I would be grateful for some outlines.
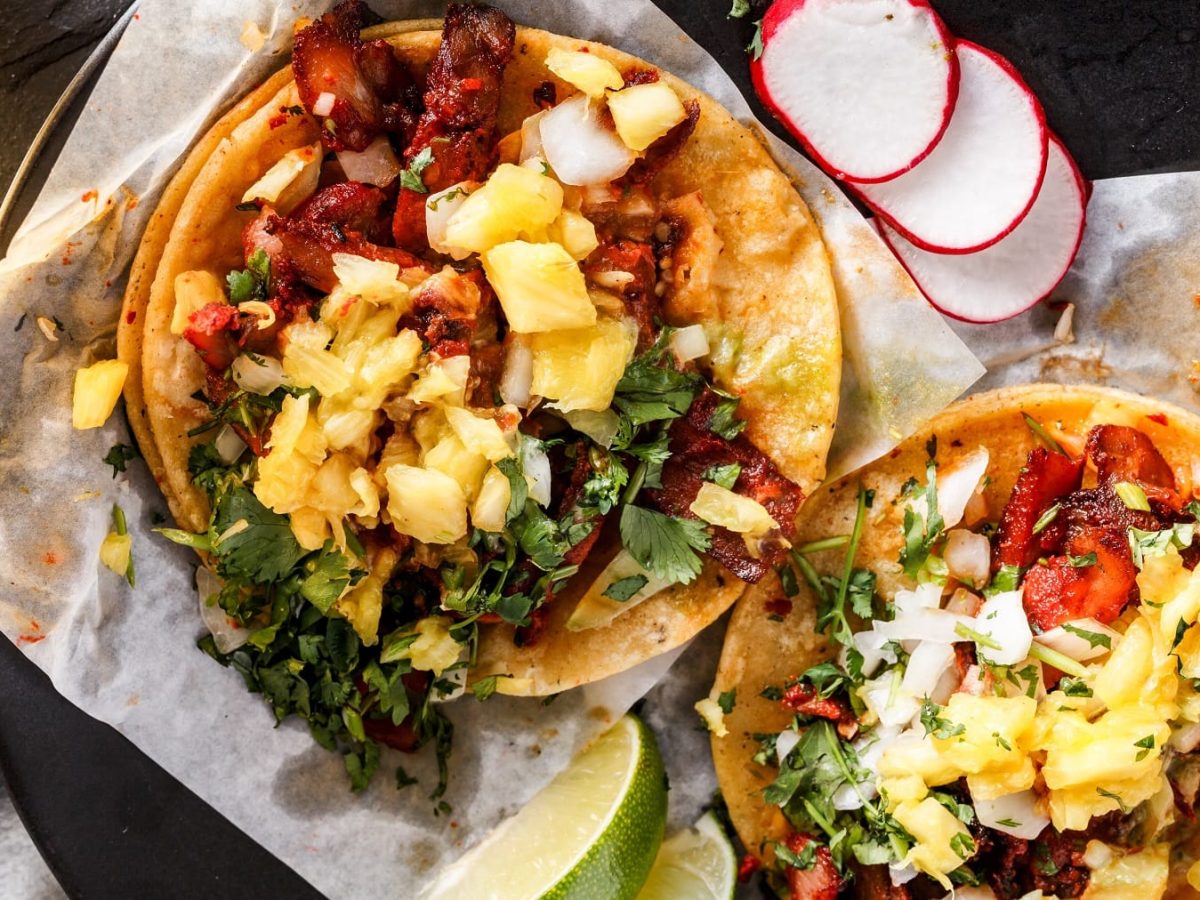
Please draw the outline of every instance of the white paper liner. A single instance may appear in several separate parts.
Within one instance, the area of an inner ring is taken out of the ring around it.
[[[0,270],[0,290],[12,328],[0,331],[0,355],[10,375],[1,382],[0,555],[8,563],[0,592],[0,629],[47,672],[63,695],[115,728],[331,898],[372,895],[388,884],[416,889],[437,865],[452,858],[522,804],[565,763],[573,751],[659,681],[674,655],[663,656],[612,680],[564,695],[551,705],[495,696],[483,705],[467,697],[447,707],[457,727],[448,814],[437,816],[425,795],[436,779],[432,754],[387,754],[374,784],[362,797],[350,794],[340,757],[320,749],[296,722],[276,728],[262,699],[247,693],[238,675],[214,664],[193,646],[201,630],[192,583],[193,557],[150,533],[166,505],[140,462],[115,480],[100,460],[112,444],[128,439],[119,416],[99,431],[73,432],[69,423],[71,381],[78,366],[111,355],[125,272],[158,193],[189,144],[237,97],[282,64],[295,18],[324,11],[326,3],[229,0],[190,4],[143,0]],[[980,365],[924,301],[863,219],[825,176],[780,142],[767,138],[778,158],[792,168],[830,248],[842,306],[846,351],[842,413],[831,469],[845,471],[885,451],[982,374]],[[662,66],[707,91],[747,123],[748,106],[717,64],[648,0],[594,0],[567,5],[515,0],[499,3],[519,22],[612,44]],[[704,692],[720,637],[709,632],[696,645],[704,663],[663,684],[651,719],[662,733],[682,822],[710,792],[711,768],[691,703]],[[97,551],[115,501],[124,508],[133,534],[139,584],[134,591],[98,564]],[[378,2],[371,5],[387,19],[439,15],[441,4]],[[399,763],[423,782],[398,794],[389,769]],[[238,40],[249,20],[265,34],[265,46],[252,53]],[[64,327],[53,343],[35,326],[35,316],[57,317]]]

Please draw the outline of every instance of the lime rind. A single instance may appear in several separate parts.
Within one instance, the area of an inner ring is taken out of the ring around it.
[[[691,900],[732,900],[736,889],[737,860],[732,843],[713,812],[709,811],[690,828],[673,835],[662,844],[653,867],[636,900],[675,900],[682,897]]]

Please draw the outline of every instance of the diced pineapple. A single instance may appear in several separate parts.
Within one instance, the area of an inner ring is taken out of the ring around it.
[[[984,696],[977,697],[964,692],[954,693],[940,715],[963,729],[962,733],[945,740],[934,738],[935,747],[950,761],[967,774],[976,774],[994,770],[1010,770],[1020,765],[1024,757],[1022,747],[1035,718],[1038,702],[1025,695],[1010,697]],[[1023,790],[1031,785],[1025,784],[1015,790]],[[1029,775],[1031,784],[1033,773],[1031,769]]]
[[[455,406],[462,406],[465,400],[465,389],[469,375],[470,359],[465,354],[448,358],[429,364],[406,395],[411,400],[422,403],[439,402]]]
[[[99,556],[102,564],[118,575],[125,576],[130,563],[132,546],[132,536],[127,533],[122,535],[112,530],[104,537],[99,549]]]
[[[532,680],[528,678],[518,677],[510,675],[498,675],[495,685],[496,693],[511,696],[528,696],[532,689]]]
[[[491,532],[501,532],[505,528],[507,512],[511,499],[511,487],[508,478],[497,468],[491,466],[486,473],[471,510],[471,522],[477,528]]]
[[[449,434],[441,439],[423,455],[422,463],[426,468],[438,471],[454,479],[459,486],[465,498],[470,500],[476,497],[489,464],[488,459],[483,455],[469,451],[455,434]]]
[[[511,330],[518,333],[536,333],[590,326],[596,322],[596,311],[588,295],[583,274],[578,264],[561,245],[549,243],[536,244],[523,241],[512,241],[493,247],[482,255],[485,272],[499,299]]]
[[[372,557],[369,573],[360,582],[337,599],[336,608],[350,623],[365,646],[374,646],[378,641],[378,629],[383,603],[383,588],[392,573],[399,557],[392,548],[383,548]]]
[[[707,697],[694,704],[694,708],[701,717],[708,730],[715,736],[719,738],[725,737],[729,733],[724,721],[724,713],[716,699]]]
[[[465,536],[467,532],[466,509],[467,501],[462,489],[456,480],[443,472],[404,465],[392,465],[385,474],[388,491],[387,507],[394,528],[400,533],[410,535],[423,543],[444,544],[451,543]]]
[[[713,483],[705,482],[701,486],[694,501],[689,506],[690,511],[704,521],[740,534],[764,534],[779,527],[766,509],[756,501]]]
[[[72,421],[73,427],[78,430],[102,427],[113,411],[120,397],[128,371],[128,364],[118,360],[103,360],[76,371],[74,382]]]
[[[318,185],[323,154],[320,142],[288,151],[252,185],[243,193],[242,202],[260,201],[272,205],[280,215],[286,215],[315,192]]]
[[[357,467],[355,461],[347,454],[340,452],[334,452],[320,466],[311,483],[309,493],[309,504],[314,507],[335,517],[342,518],[358,507],[360,500],[359,494],[351,482],[351,476]]]
[[[414,630],[420,636],[405,650],[403,655],[410,659],[415,670],[432,672],[436,678],[459,659],[464,646],[454,639],[450,631],[452,620],[444,616],[430,616],[418,621]]]
[[[1028,790],[1036,781],[1036,770],[1030,757],[1021,757],[1010,768],[996,767],[988,768],[981,773],[968,775],[967,780],[972,797],[982,800],[991,800]]]
[[[174,295],[175,301],[169,331],[175,335],[182,335],[188,326],[191,315],[211,303],[227,303],[221,282],[210,272],[202,270],[181,272],[174,279]]]
[[[900,804],[893,813],[897,821],[917,840],[910,852],[906,861],[940,882],[947,889],[952,888],[947,874],[962,865],[974,852],[974,844],[964,824],[931,796],[918,802],[910,801]]]
[[[1141,608],[1144,615],[1157,616],[1159,633],[1164,640],[1170,642],[1174,640],[1180,622],[1189,625],[1195,623],[1200,615],[1200,575],[1184,567],[1182,559],[1174,546],[1169,546],[1163,554],[1155,556],[1148,555],[1137,578],[1140,593],[1144,601],[1154,605]]]
[[[465,251],[481,253],[497,245],[512,241],[523,235],[528,237],[543,232],[558,216],[562,208],[563,190],[559,183],[541,172],[510,164],[501,164],[483,186],[468,197],[446,223],[445,244]]]
[[[300,507],[292,511],[289,515],[289,522],[293,535],[302,548],[310,551],[320,549],[329,538],[331,531],[328,518],[324,513],[310,507]]]
[[[327,349],[333,335],[327,325],[314,322],[299,322],[291,325],[284,332],[287,340],[282,360],[283,370],[291,383],[301,388],[314,387],[322,397],[331,397],[350,387],[350,373],[343,361]]]
[[[882,780],[879,786],[881,793],[886,795],[889,810],[894,810],[900,803],[920,801],[929,795],[929,790],[920,776],[916,775],[904,775]]]
[[[947,784],[960,778],[964,773],[938,752],[931,737],[918,735],[914,732],[902,736],[885,750],[878,763],[878,772],[882,778],[894,778],[915,775],[921,778],[927,786],[937,786]]]
[[[415,372],[422,352],[421,340],[414,330],[405,329],[398,334],[384,339],[366,348],[354,370],[354,386],[357,396],[354,402],[355,407],[366,409],[378,409],[387,397],[403,380]]]
[[[662,81],[635,85],[608,94],[608,104],[618,135],[629,148],[639,152],[644,150],[673,127],[686,118],[687,113],[673,89]]]
[[[410,307],[410,292],[408,286],[399,280],[400,268],[398,264],[381,260],[373,260],[349,253],[334,253],[332,257],[335,275],[338,282],[337,293],[345,297],[359,297],[375,305],[390,305],[405,312]]]
[[[547,236],[550,241],[562,245],[574,259],[581,261],[591,254],[599,245],[594,224],[580,213],[569,209],[564,209],[557,219],[549,226]]]
[[[1179,659],[1180,673],[1184,678],[1191,679],[1200,678],[1200,626],[1192,626],[1186,630],[1181,640],[1172,653]]]
[[[623,86],[624,80],[619,70],[610,62],[588,52],[565,50],[553,47],[547,55],[545,62],[547,68],[561,79],[587,94],[594,99],[602,98],[606,89],[618,89]]]
[[[506,457],[513,455],[514,451],[495,419],[479,417],[464,408],[446,407],[445,414],[450,427],[468,451],[484,456],[490,462],[495,462]]]
[[[308,501],[308,492],[320,466],[301,454],[294,452],[289,454],[273,451],[258,461],[258,476],[252,485],[255,496],[267,507],[280,514],[291,513],[302,507],[311,505]]]
[[[1170,872],[1170,844],[1163,843],[1142,848],[1135,852],[1124,852],[1115,848],[1107,864],[1091,870],[1086,897],[1090,900],[1128,900],[1135,897],[1144,900],[1156,900],[1166,894]],[[1190,871],[1188,877],[1190,883],[1192,877]]]
[[[603,411],[610,407],[616,386],[633,355],[636,344],[635,331],[625,322],[601,317],[592,327],[565,330],[533,335],[529,343],[532,354],[531,394],[553,400],[551,407],[564,413],[579,410]]]
[[[1150,678],[1154,667],[1154,639],[1149,622],[1142,616],[1132,622],[1121,641],[1116,646],[1095,680],[1093,687],[1095,696],[1112,709],[1136,701],[1140,695],[1143,687]]]
[[[330,448],[336,450],[352,448],[364,455],[371,436],[379,423],[380,415],[377,411],[339,408],[331,400],[321,404],[318,416],[324,435]]]

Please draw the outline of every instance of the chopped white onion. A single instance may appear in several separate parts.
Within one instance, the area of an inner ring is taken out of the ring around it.
[[[577,431],[587,436],[597,445],[606,449],[611,447],[620,425],[620,418],[612,409],[602,411],[582,410],[576,410],[557,413],[564,419]]]
[[[937,511],[942,516],[944,529],[952,529],[961,522],[967,505],[986,473],[989,460],[988,451],[982,446],[938,471],[936,475]],[[908,503],[910,508],[924,519],[928,518],[927,497],[923,494]]]
[[[1064,623],[1076,631],[1069,631],[1061,625],[1047,631],[1038,637],[1039,643],[1076,661],[1087,661],[1110,652],[1110,648],[1115,648],[1121,639],[1121,634],[1092,618],[1088,618]],[[1079,632],[1084,632],[1107,638],[1110,646],[1106,647],[1097,637],[1095,645]]]
[[[1014,665],[1027,657],[1032,644],[1033,635],[1023,605],[1021,591],[1011,591],[997,594],[985,601],[975,619],[974,630],[990,639],[991,643],[999,646],[978,646],[978,652],[981,657],[994,664],[1001,665]]]
[[[671,350],[679,362],[684,362],[703,357],[708,355],[710,350],[708,340],[702,325],[694,324],[674,331],[671,335],[669,341]]]
[[[196,582],[201,618],[205,626],[213,637],[217,650],[222,653],[229,653],[245,644],[249,638],[251,630],[236,624],[217,603],[209,604],[208,599],[219,593],[223,586],[222,580],[203,565],[196,570]]]
[[[1170,746],[1181,754],[1189,754],[1200,745],[1200,724],[1193,723],[1185,726],[1174,733],[1170,739]]]
[[[962,523],[969,528],[974,527],[988,518],[988,504],[982,489],[977,489],[970,497],[964,510]]]
[[[379,135],[361,151],[340,150],[336,154],[348,180],[385,188],[394,181],[403,168],[386,135]]]
[[[890,640],[872,629],[853,634],[852,638],[855,648],[863,658],[862,671],[865,676],[870,677],[882,663],[894,664],[898,660],[892,648],[885,646]],[[843,648],[840,657],[841,665],[845,668],[847,664],[845,656],[847,648]]]
[[[913,697],[922,698],[933,694],[947,671],[952,668],[955,658],[955,650],[950,644],[921,641],[911,654],[902,680],[902,689]]]
[[[270,394],[285,383],[281,361],[272,357],[241,354],[235,359],[232,365],[233,378],[240,388],[248,392],[265,396]]]
[[[900,727],[909,723],[920,712],[920,704],[917,699],[905,692],[889,671],[881,676],[864,684],[862,695],[868,706],[876,715],[884,727]]]
[[[565,184],[584,185],[608,183],[625,174],[635,159],[635,155],[620,139],[614,129],[605,125],[596,106],[591,103],[585,94],[578,94],[544,113],[539,128],[543,152],[558,179]]]
[[[532,367],[533,360],[531,350],[528,344],[518,336],[511,336],[506,351],[505,363],[499,386],[500,395],[504,402],[522,408],[526,407],[530,401],[533,372]]]
[[[1037,795],[1030,789],[989,800],[973,800],[977,818],[982,825],[1023,840],[1034,840],[1050,823],[1050,818],[1044,811]]]
[[[237,461],[246,448],[246,444],[231,426],[226,423],[220,430],[214,442],[214,447],[221,460],[227,464],[231,464]]]
[[[938,609],[923,609],[900,615],[890,622],[877,622],[873,629],[886,640],[909,641],[930,641],[949,644],[960,642],[965,638],[955,630],[961,625],[971,628],[975,627],[976,619]]]
[[[1108,865],[1113,859],[1113,849],[1103,842],[1098,840],[1090,840],[1086,846],[1083,856],[1083,861],[1088,868],[1092,870],[1100,869]]]
[[[911,864],[901,865],[889,863],[888,867],[890,880],[893,886],[901,886],[906,884],[916,878],[919,873],[915,867]]]
[[[897,616],[912,612],[929,609],[938,609],[941,605],[941,586],[934,583],[926,583],[917,586],[914,590],[901,589],[894,594],[892,602]]]
[[[523,163],[542,155],[543,144],[540,130],[542,119],[546,116],[546,111],[541,111],[525,118],[520,129],[521,145],[518,162]]]
[[[973,617],[977,614],[982,603],[982,599],[977,595],[967,589],[960,587],[954,593],[947,602],[944,607],[947,611]]]
[[[476,182],[464,181],[429,196],[424,204],[427,236],[431,249],[449,255],[455,259],[464,259],[469,256],[470,252],[446,243],[447,224],[451,216],[460,208],[474,188]]]
[[[551,467],[549,459],[540,441],[522,435],[521,446],[521,453],[523,472],[529,487],[529,497],[544,508],[549,504],[551,497]]]
[[[330,114],[336,101],[336,95],[330,92],[322,92],[317,98],[312,107],[312,114],[315,116],[326,116]]]
[[[789,729],[782,732],[778,735],[776,742],[776,755],[780,765],[787,758],[800,741],[800,734],[793,730]]]
[[[986,536],[961,529],[954,529],[947,534],[947,541],[944,552],[944,558],[950,575],[961,582],[977,588],[984,586],[987,582],[990,574],[991,554],[991,544]]]

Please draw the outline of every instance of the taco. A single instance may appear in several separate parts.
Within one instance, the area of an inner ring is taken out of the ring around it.
[[[712,737],[715,766],[730,816],[749,853],[781,890],[802,898],[890,897],[1121,897],[1195,896],[1195,807],[1200,781],[1200,581],[1195,499],[1200,418],[1164,403],[1104,388],[1039,385],[980,394],[950,407],[887,457],[817,491],[804,505],[790,563],[746,592],[731,619],[714,689],[730,709]]]
[[[165,194],[136,258],[121,320],[119,355],[132,367],[125,394],[132,427],[179,527],[164,534],[201,552],[205,649],[266,696],[278,717],[299,713],[324,745],[346,749],[357,782],[377,761],[377,741],[405,750],[432,740],[444,751],[449,729],[434,702],[463,692],[547,695],[613,674],[681,644],[716,618],[784,556],[802,496],[822,480],[841,378],[838,313],[828,258],[809,210],[758,140],[712,100],[668,74],[609,47],[519,27],[491,7],[451,5],[445,19],[364,27],[369,11],[353,0],[296,30],[293,64],[232,109],[195,148]]]

